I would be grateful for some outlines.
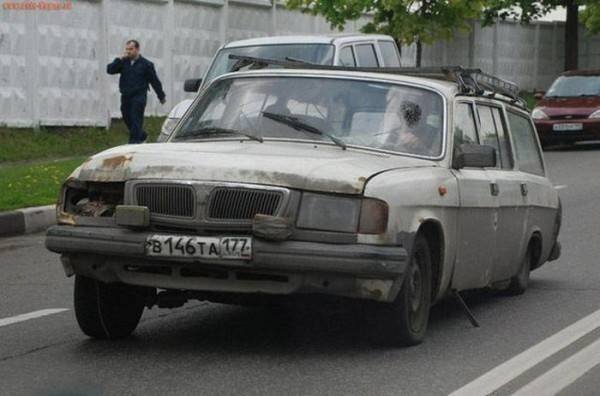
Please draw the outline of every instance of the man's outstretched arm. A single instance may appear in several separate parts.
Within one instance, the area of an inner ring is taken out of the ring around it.
[[[121,58],[115,58],[112,63],[108,64],[106,69],[108,74],[116,74],[121,73],[123,63]]]
[[[161,103],[164,103],[166,96],[163,90],[161,81],[160,81],[158,77],[153,63],[149,63],[149,72],[148,78],[149,82],[156,94],[158,98]]]

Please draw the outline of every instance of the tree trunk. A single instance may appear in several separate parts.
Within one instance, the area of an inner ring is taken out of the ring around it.
[[[579,7],[576,0],[566,0],[566,9],[565,40],[565,57],[564,70],[573,70],[578,68],[578,9]]]
[[[421,67],[422,49],[422,44],[420,40],[417,40],[416,43],[416,67]]]

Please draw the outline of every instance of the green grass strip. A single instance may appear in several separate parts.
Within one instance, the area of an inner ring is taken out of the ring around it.
[[[72,159],[52,161],[37,163],[26,163],[10,165],[0,167],[0,211],[5,211],[27,207],[46,205],[53,204],[57,201],[60,187],[63,182],[75,168],[81,164],[87,157],[77,157]]]

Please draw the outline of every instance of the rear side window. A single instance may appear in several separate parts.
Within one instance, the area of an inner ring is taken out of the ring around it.
[[[472,105],[469,103],[458,103],[456,106],[454,116],[454,142],[455,146],[462,144],[478,144],[479,142],[476,130],[474,114]]]
[[[477,105],[478,114],[480,123],[480,127],[479,134],[481,144],[492,146],[496,149],[496,160],[497,164],[501,164],[500,155],[499,157],[500,150],[498,142],[498,136],[495,127],[494,121],[490,107],[486,106]]]
[[[521,171],[538,175],[544,175],[543,165],[541,155],[535,136],[535,131],[530,121],[527,117],[510,112],[508,112],[508,120],[515,150],[515,155],[518,166]]]
[[[378,43],[385,67],[399,67],[400,63],[399,56],[396,47],[394,43],[390,41],[379,41]]]
[[[514,165],[512,159],[512,151],[504,118],[501,108],[495,107],[491,107],[498,136],[500,148],[500,153],[502,161],[502,168],[513,168]]]
[[[505,168],[512,168],[512,163],[511,159],[510,146],[507,135],[504,130],[500,109],[484,105],[478,104],[477,109],[480,123],[479,138],[481,144],[492,146],[496,149],[498,167]]]
[[[351,46],[345,46],[347,47],[343,47],[340,51],[339,62],[340,60],[340,65],[344,66],[348,66],[352,67],[356,66],[355,55],[354,57],[354,52]]]
[[[357,52],[358,62],[359,66],[364,67],[378,67],[378,64],[374,47],[372,44],[360,44],[355,46]]]

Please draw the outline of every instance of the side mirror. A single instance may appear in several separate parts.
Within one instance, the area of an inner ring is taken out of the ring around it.
[[[483,168],[496,166],[496,149],[493,147],[488,145],[470,144],[461,144],[454,149],[453,168],[458,169],[469,167]]]
[[[187,92],[198,92],[199,89],[202,81],[202,79],[188,79],[184,81],[184,91]]]
[[[534,98],[538,100],[544,99],[543,98],[545,94],[545,92],[541,91],[537,92],[534,93]]]

